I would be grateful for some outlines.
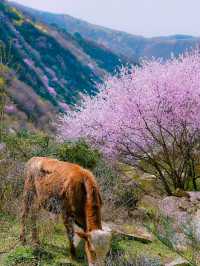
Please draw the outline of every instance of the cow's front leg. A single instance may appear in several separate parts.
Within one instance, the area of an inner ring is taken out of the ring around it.
[[[66,229],[67,234],[69,241],[70,249],[70,253],[73,259],[77,258],[76,257],[76,251],[74,243],[74,221],[73,217],[69,217],[65,214],[63,214],[63,217],[64,225]]]

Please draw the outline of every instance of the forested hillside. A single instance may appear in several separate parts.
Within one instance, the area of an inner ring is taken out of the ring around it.
[[[36,10],[16,4],[16,5],[27,14],[31,15],[35,19],[50,25],[54,24],[61,28],[65,29],[72,34],[77,32],[81,34],[84,38],[92,40],[109,48],[115,53],[120,54],[127,57],[136,62],[138,62],[141,57],[149,57],[147,58],[156,57],[161,57],[165,59],[169,58],[173,54],[176,56],[186,51],[197,46],[200,42],[200,38],[187,35],[161,36],[150,38],[146,38],[142,36],[139,36],[116,30],[114,30],[100,26],[92,24],[65,14],[55,14]],[[140,21],[137,22],[142,24],[142,16]]]
[[[11,102],[9,106],[13,104],[15,108],[26,116],[26,119],[35,121],[44,118],[42,121],[48,122],[54,114],[60,111],[66,111],[75,103],[80,99],[82,94],[94,95],[97,91],[97,84],[102,82],[106,75],[114,73],[121,65],[126,63],[126,61],[105,48],[91,41],[86,40],[80,36],[73,36],[65,30],[62,30],[57,27],[51,27],[31,19],[20,12],[5,1],[1,1],[0,6],[0,32],[1,54],[3,54],[3,60],[9,62],[9,68],[15,71],[15,79],[12,83],[12,87],[8,91],[10,96]]]

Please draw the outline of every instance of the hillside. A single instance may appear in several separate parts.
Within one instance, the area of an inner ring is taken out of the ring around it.
[[[48,12],[44,12],[25,7],[17,4],[14,4],[26,13],[32,16],[37,20],[39,20],[50,25],[54,24],[61,28],[65,29],[72,34],[77,32],[81,34],[84,38],[92,40],[112,50],[114,53],[121,54],[135,61],[142,57],[162,57],[166,59],[170,57],[172,53],[176,56],[181,53],[198,45],[200,41],[200,39],[192,36],[182,35],[177,35],[164,37],[144,38],[145,37],[130,34],[120,31],[114,30],[89,23],[85,21],[78,19],[68,15],[62,14],[53,14]]]
[[[17,77],[12,83],[12,87],[9,91],[10,99],[15,108],[26,116],[26,120],[32,119],[34,121],[39,120],[39,125],[45,127],[45,124],[40,119],[44,116],[45,123],[51,119],[58,111],[65,111],[81,97],[83,93],[93,95],[97,92],[97,83],[102,82],[105,77],[108,73],[113,74],[126,60],[116,55],[108,49],[93,42],[86,40],[80,36],[73,36],[69,33],[56,27],[50,27],[44,24],[31,19],[20,12],[6,1],[1,1],[0,6],[0,43],[8,57],[12,57],[10,68],[18,68]],[[25,94],[30,99],[26,99]]]

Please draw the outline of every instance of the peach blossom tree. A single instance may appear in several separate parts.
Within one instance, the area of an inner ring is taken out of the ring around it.
[[[123,68],[120,74],[109,78],[99,90],[98,96],[92,97],[85,97],[81,105],[60,118],[59,125],[59,135],[64,140],[75,140],[83,138],[90,142],[94,146],[100,148],[104,155],[112,160],[121,161],[140,168],[145,171],[152,172],[161,182],[166,192],[170,195],[176,188],[187,189],[192,184],[194,189],[197,189],[196,181],[198,177],[196,170],[198,162],[200,118],[200,56],[199,51],[193,51],[177,58],[173,58],[165,62],[161,60],[143,61],[141,67]]]

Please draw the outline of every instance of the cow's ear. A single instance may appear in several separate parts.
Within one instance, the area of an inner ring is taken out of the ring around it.
[[[89,234],[85,232],[79,231],[75,231],[75,232],[80,238],[86,240],[84,241],[88,241],[89,237]]]

